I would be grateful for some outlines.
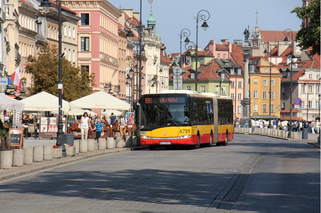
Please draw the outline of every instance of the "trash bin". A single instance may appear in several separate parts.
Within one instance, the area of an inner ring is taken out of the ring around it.
[[[302,139],[308,139],[308,128],[303,128],[302,135]]]
[[[64,134],[63,137],[64,135],[64,140],[63,138],[64,144],[72,145],[73,147],[74,143],[74,135],[72,134]]]

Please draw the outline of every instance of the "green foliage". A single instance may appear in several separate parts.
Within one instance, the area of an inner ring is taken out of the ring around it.
[[[291,12],[296,13],[299,18],[302,19],[306,18],[310,18],[310,22],[307,27],[300,29],[296,37],[296,40],[303,49],[307,49],[311,46],[313,48],[311,53],[312,55],[317,54],[321,55],[320,54],[320,0],[312,0],[308,5],[307,7],[298,7],[294,8]]]
[[[55,46],[51,47],[46,43],[36,58],[29,56],[27,59],[26,72],[33,74],[33,83],[30,89],[30,94],[36,94],[42,91],[45,91],[52,94],[58,96],[58,91],[57,87],[58,83],[59,63],[58,50]],[[91,93],[92,91],[91,85],[94,80],[94,75],[89,76],[88,72],[82,71],[78,68],[74,67],[69,61],[64,58],[62,60],[62,70],[63,92],[63,99],[67,101],[71,101],[82,97],[87,95]]]

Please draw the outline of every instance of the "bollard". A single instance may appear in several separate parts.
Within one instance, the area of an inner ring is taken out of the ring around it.
[[[79,154],[79,145],[80,141],[78,140],[74,140],[75,152],[77,154]]]
[[[88,148],[88,151],[94,151],[95,149],[95,139],[87,139],[87,142],[88,146],[87,144]]]
[[[132,136],[126,135],[126,147],[131,147],[132,145]]]
[[[24,164],[27,165],[31,165],[33,162],[33,147],[27,147],[25,148],[24,149]]]
[[[13,150],[7,150],[5,151],[1,151],[0,154],[0,168],[3,169],[8,169],[12,167],[13,157]]]
[[[48,145],[44,145],[43,156],[43,160],[47,161],[51,161],[53,157],[53,145],[51,144],[46,144]]]
[[[53,158],[62,158],[62,148],[53,148]]]
[[[88,150],[88,145],[87,140],[80,140],[80,144],[79,149],[80,153],[86,153]]]
[[[117,141],[116,140],[116,144],[117,148],[123,148],[124,146],[124,141],[125,140],[121,139]]]
[[[115,148],[115,144],[114,139],[113,137],[108,137],[107,140],[107,148],[110,149]]]
[[[24,162],[24,150],[22,149],[14,149],[13,152],[13,161],[12,166],[16,166],[19,167],[23,166]]]
[[[74,146],[66,146],[66,156],[75,156],[76,152],[76,147]]]
[[[43,160],[43,153],[44,155],[43,150],[43,146],[41,145],[37,146],[34,146],[33,149],[33,161],[36,162],[42,162]]]
[[[98,141],[98,149],[101,150],[106,149],[106,139],[104,138],[99,138]]]

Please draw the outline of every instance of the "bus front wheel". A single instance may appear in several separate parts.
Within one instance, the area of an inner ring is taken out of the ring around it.
[[[228,132],[226,132],[225,140],[223,144],[224,146],[228,145]]]
[[[200,147],[200,136],[198,133],[197,138],[197,144],[194,145],[193,148],[196,149]]]

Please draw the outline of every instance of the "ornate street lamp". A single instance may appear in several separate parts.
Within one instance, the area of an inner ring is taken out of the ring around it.
[[[207,21],[210,17],[210,13],[206,10],[201,10],[197,13],[196,20],[196,41],[195,50],[196,48],[195,57],[196,61],[195,78],[195,91],[197,91],[197,74],[198,56],[198,25],[199,27],[198,23],[200,20],[203,21],[202,27],[205,32],[209,26],[208,27]]]
[[[182,29],[179,35],[180,37],[180,55],[179,66],[182,67],[182,62],[183,64],[182,59],[182,40],[185,36],[185,41],[184,39],[185,44],[189,43],[190,42],[189,38],[188,38],[191,34],[190,30],[187,28],[183,28],[185,29]]]
[[[270,56],[270,58],[269,65],[270,63],[269,76],[269,123],[268,128],[271,128],[272,127],[271,122],[271,69],[272,63],[271,54],[270,43],[265,44],[267,45],[267,49],[266,47],[264,51],[264,54],[268,54],[269,52]],[[265,47],[265,45],[263,46]]]
[[[61,0],[57,0],[58,4],[58,33],[59,53],[59,68],[58,73],[59,71],[58,77],[59,75],[58,86],[59,99],[58,108],[59,113],[58,122],[58,128],[56,145],[59,146],[63,146],[64,139],[63,138],[64,133],[63,132],[62,113],[62,92],[63,88],[62,75],[62,56],[63,58],[62,49],[62,36],[61,27],[62,23],[61,10]],[[43,0],[41,3],[40,7],[45,7],[43,8],[50,7],[51,7],[51,4],[49,0]]]
[[[292,35],[291,36],[292,41],[291,46],[292,46],[291,51],[291,55],[289,56],[290,62],[290,121],[288,133],[288,138],[291,138],[292,126],[292,62],[294,58],[293,54],[294,42],[293,31],[290,29],[288,28],[284,30],[284,33],[285,37],[284,41],[289,41],[288,36]]]

